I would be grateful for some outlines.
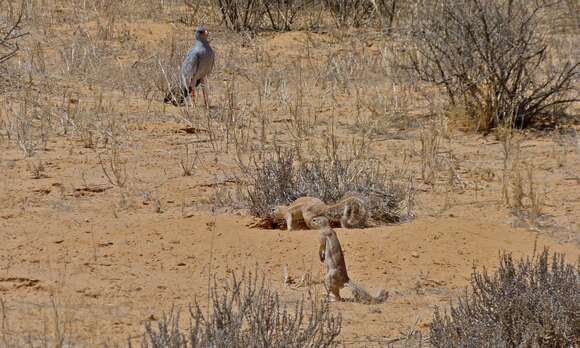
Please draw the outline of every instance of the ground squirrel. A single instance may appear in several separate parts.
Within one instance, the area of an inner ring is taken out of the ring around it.
[[[328,292],[337,300],[341,300],[340,291],[344,286],[348,287],[352,291],[355,302],[370,304],[375,304],[384,302],[389,294],[384,290],[380,290],[376,296],[372,296],[365,290],[351,280],[348,275],[343,252],[338,238],[335,231],[330,227],[328,218],[321,216],[312,219],[311,223],[319,228],[320,232],[320,242],[319,255],[320,261],[325,264],[327,271],[325,279],[325,285]]]
[[[288,206],[278,206],[274,208],[271,215],[277,219],[286,219],[287,230],[292,230],[296,229],[298,221],[303,220],[308,228],[313,229],[312,223],[312,219],[319,216],[326,216],[330,221],[339,223],[342,228],[356,228],[365,227],[367,220],[367,210],[365,204],[362,199],[353,195],[348,195],[336,203],[328,205],[318,198],[305,196],[297,199]]]

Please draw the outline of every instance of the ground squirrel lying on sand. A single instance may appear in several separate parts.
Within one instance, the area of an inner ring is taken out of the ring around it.
[[[353,195],[348,195],[336,203],[328,205],[318,198],[312,197],[300,197],[288,206],[276,206],[271,214],[274,218],[286,220],[287,230],[292,230],[296,229],[298,221],[303,220],[308,228],[313,229],[312,223],[312,219],[319,216],[326,216],[331,222],[340,222],[341,227],[346,228],[356,228],[365,227],[367,220],[367,210],[365,204],[362,199]]]
[[[320,216],[312,219],[312,224],[320,229],[320,242],[319,255],[321,262],[324,262],[327,272],[325,279],[325,285],[328,292],[337,300],[341,300],[339,291],[345,286],[351,289],[355,302],[370,304],[375,304],[384,302],[388,298],[388,293],[384,290],[380,290],[376,296],[372,296],[365,290],[351,280],[348,275],[343,253],[340,243],[335,231],[331,229],[327,217]]]

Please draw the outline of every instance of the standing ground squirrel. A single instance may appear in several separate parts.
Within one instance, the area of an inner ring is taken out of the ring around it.
[[[319,216],[324,216],[334,222],[340,222],[341,227],[346,228],[358,228],[366,226],[367,218],[367,209],[362,199],[353,195],[348,195],[336,203],[328,205],[318,198],[305,196],[297,199],[288,206],[279,206],[275,207],[271,215],[277,219],[286,219],[287,230],[292,230],[296,229],[298,221],[303,220],[308,228],[312,229],[315,228],[312,224],[312,219]]]
[[[312,219],[311,223],[320,229],[320,236],[319,259],[325,264],[327,272],[325,279],[325,285],[328,292],[337,300],[341,300],[340,291],[344,286],[348,287],[352,291],[355,302],[370,304],[375,304],[384,302],[388,298],[388,293],[384,290],[380,290],[376,296],[372,296],[364,289],[352,281],[348,275],[343,252],[338,238],[335,231],[330,228],[329,221],[326,217],[320,216]]]

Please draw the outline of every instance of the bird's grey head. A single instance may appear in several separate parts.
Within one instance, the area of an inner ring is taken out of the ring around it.
[[[196,40],[207,41],[209,34],[208,30],[203,26],[200,26],[196,28],[195,36]]]

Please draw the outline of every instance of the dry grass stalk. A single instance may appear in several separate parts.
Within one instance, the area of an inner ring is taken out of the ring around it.
[[[46,169],[43,162],[40,160],[37,162],[31,161],[27,163],[27,165],[29,172],[30,172],[33,179],[38,179],[47,177],[46,173],[45,172]]]
[[[528,198],[529,202],[528,213],[528,218],[531,225],[534,226],[538,224],[538,220],[542,214],[544,202],[544,197],[538,193],[535,187],[535,183],[533,177],[534,169],[532,164],[528,164],[527,168],[528,190]]]
[[[524,203],[523,202],[525,195],[524,193],[523,180],[518,162],[516,161],[511,170],[511,178],[512,194],[511,205],[512,209],[517,213],[515,214],[521,214],[524,207]]]
[[[32,157],[37,149],[38,145],[36,140],[37,138],[33,122],[32,107],[27,97],[17,105],[18,111],[12,113],[12,117],[9,117],[7,130],[9,139],[14,139],[19,148],[23,153],[25,157]]]
[[[115,186],[122,188],[126,186],[128,178],[126,165],[126,161],[122,159],[121,155],[120,146],[117,142],[113,141],[109,149],[106,157],[100,153],[96,152],[98,160],[103,172],[110,183]]]
[[[421,153],[421,177],[425,183],[433,185],[435,184],[436,175],[439,166],[438,153],[440,148],[441,136],[440,129],[433,124],[431,124],[427,129],[423,128],[420,133]]]
[[[183,172],[183,176],[189,176],[193,175],[194,169],[196,168],[199,157],[198,152],[190,153],[190,144],[185,144],[184,149],[185,147],[185,152],[180,159],[180,165]]]
[[[31,305],[27,302],[15,301],[10,304],[0,297],[0,315],[1,319],[0,334],[0,345],[7,348],[28,347],[51,347],[62,348],[82,345],[86,343],[74,335],[73,322],[73,313],[51,296],[50,303],[35,305],[33,310],[35,315],[33,320],[23,323],[16,320],[9,320],[15,311],[27,311],[27,307]]]
[[[510,174],[513,168],[517,168],[519,160],[521,140],[515,137],[513,129],[510,127],[503,127],[498,130],[498,136],[500,139],[502,146],[503,161],[502,176],[502,196],[506,205],[510,205],[509,187],[510,179]]]

